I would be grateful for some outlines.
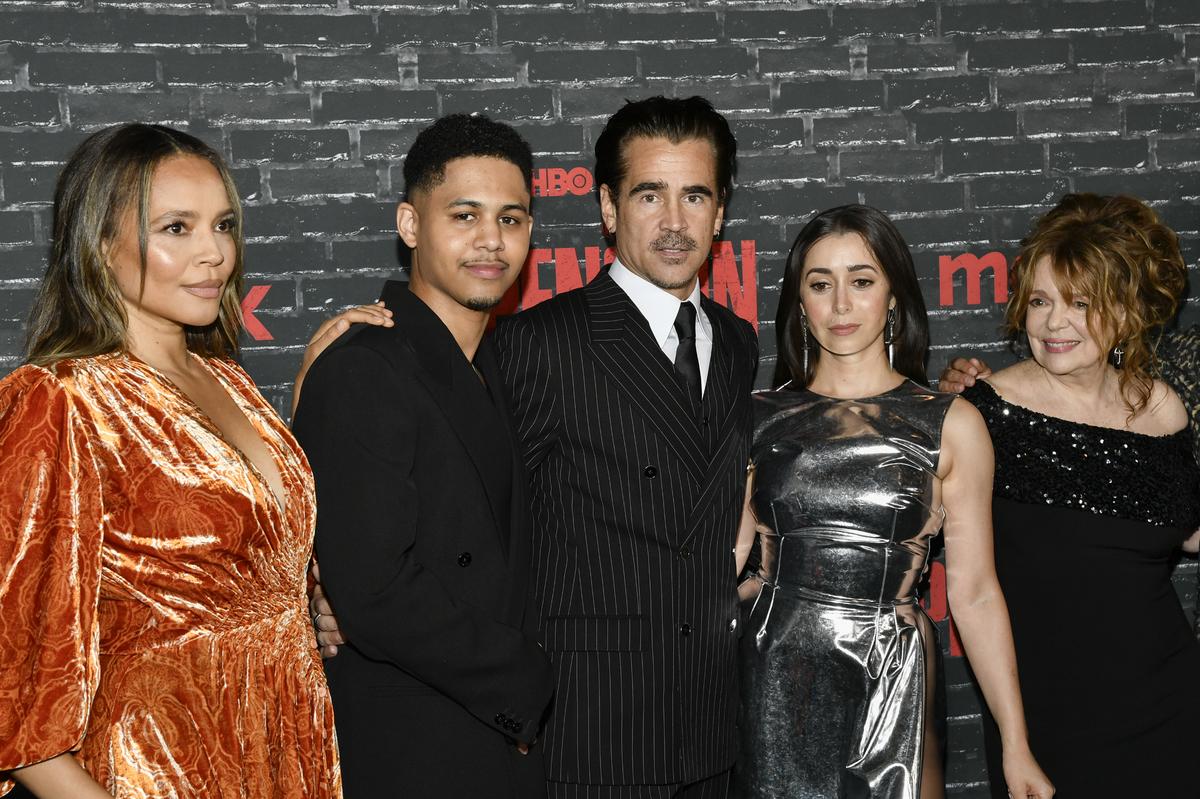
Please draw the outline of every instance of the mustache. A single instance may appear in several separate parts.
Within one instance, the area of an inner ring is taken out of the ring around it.
[[[676,250],[693,251],[698,248],[696,241],[690,237],[682,233],[674,231],[666,231],[651,243],[651,248],[655,250]]]

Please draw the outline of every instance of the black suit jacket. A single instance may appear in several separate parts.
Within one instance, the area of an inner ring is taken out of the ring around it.
[[[526,480],[490,343],[483,342],[474,361],[488,385],[483,384],[440,319],[402,283],[389,282],[382,295],[396,322],[393,328],[361,326],[344,335],[315,361],[305,382],[294,426],[315,473],[318,510],[316,548],[323,583],[350,644],[325,664],[333,697],[347,799],[386,797],[527,797],[545,792],[538,749],[530,757],[518,754],[512,741],[532,742],[552,692],[549,663],[526,616],[530,552]]]
[[[638,309],[606,272],[582,289],[564,294],[500,323],[494,336],[530,475],[534,526],[533,583],[540,633],[554,663],[557,695],[542,740],[550,780],[598,784],[688,783],[727,769],[735,760],[737,604],[732,550],[742,504],[751,430],[750,397],[757,357],[757,339],[750,325],[707,299],[702,304],[714,328],[714,347],[702,404],[694,408]]]

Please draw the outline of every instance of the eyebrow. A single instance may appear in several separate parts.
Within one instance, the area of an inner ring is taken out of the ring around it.
[[[873,264],[862,263],[848,266],[846,271],[853,272],[857,272],[866,270],[879,271]],[[808,271],[810,273],[816,272],[824,274],[832,274],[833,270],[828,267],[818,267],[811,267]]]
[[[476,209],[482,209],[485,205],[480,201],[463,198],[458,198],[448,203],[446,207],[447,209],[461,206],[465,206]],[[529,210],[526,205],[519,203],[506,203],[500,207],[500,212],[512,211],[516,210],[528,214]]]
[[[665,181],[644,181],[632,186],[628,192],[630,196],[647,191],[663,190],[667,187]]]
[[[661,181],[644,181],[637,184],[630,188],[627,195],[632,196],[647,191],[661,191],[668,188],[666,182]],[[686,186],[682,188],[682,194],[699,194],[708,197],[714,196],[713,190],[708,186],[701,184]]]
[[[200,217],[195,211],[174,209],[174,210],[165,210],[151,219],[156,220],[166,217],[175,217],[192,220]],[[235,210],[230,206],[217,214],[217,218],[221,218],[235,214]]]

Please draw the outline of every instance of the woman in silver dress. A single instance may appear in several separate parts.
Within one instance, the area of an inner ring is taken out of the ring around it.
[[[802,229],[788,258],[779,313],[780,367],[791,383],[756,397],[756,424],[746,510],[736,546],[739,570],[755,550],[741,593],[750,609],[742,644],[742,751],[736,781],[740,796],[767,799],[927,799],[944,795],[944,781],[934,711],[938,654],[933,626],[917,603],[916,587],[925,569],[932,537],[945,530],[948,596],[964,646],[1003,735],[1005,772],[1014,797],[1049,798],[1054,790],[1029,751],[1006,607],[993,567],[990,509],[993,461],[990,439],[980,414],[967,402],[924,388],[924,366],[928,344],[926,313],[908,247],[886,215],[865,206],[849,205],[823,212]]]

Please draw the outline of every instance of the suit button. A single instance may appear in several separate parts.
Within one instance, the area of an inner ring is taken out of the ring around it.
[[[700,421],[701,425],[705,427],[707,427],[709,423],[709,419],[708,416],[703,416]]]
[[[683,559],[689,559],[692,553],[691,549],[687,545],[683,545],[679,551],[679,556]]]
[[[461,552],[457,558],[457,562],[460,567],[465,567],[469,566],[472,560],[471,552]]]
[[[643,469],[643,473],[646,478],[653,479],[657,477],[658,471],[656,467],[652,465],[648,465]]]
[[[680,631],[681,635],[685,636],[689,636],[692,631],[691,625],[687,623],[680,624]]]

